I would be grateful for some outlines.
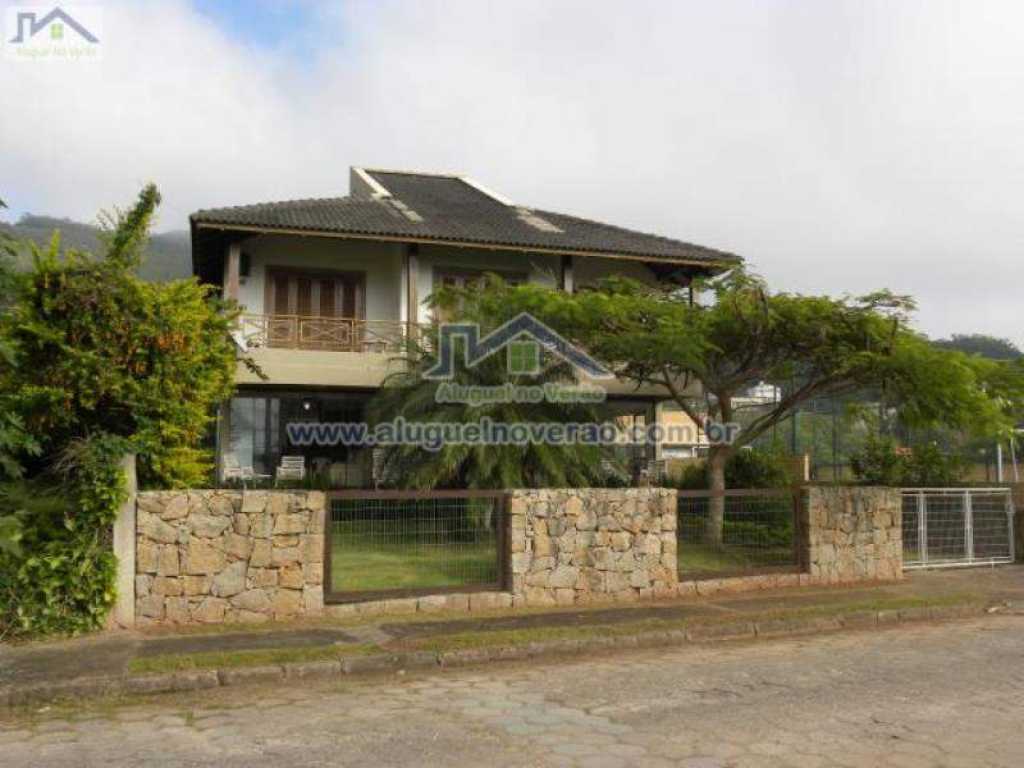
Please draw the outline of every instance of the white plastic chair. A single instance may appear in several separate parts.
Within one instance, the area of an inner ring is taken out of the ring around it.
[[[281,461],[276,473],[276,480],[303,480],[305,477],[305,456],[297,455],[299,456],[282,456]]]

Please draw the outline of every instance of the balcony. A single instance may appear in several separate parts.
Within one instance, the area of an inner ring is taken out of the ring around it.
[[[312,350],[357,353],[396,354],[404,351],[406,338],[417,329],[417,325],[395,320],[371,320],[337,317],[313,317],[294,315],[271,315],[243,314],[239,322],[239,335],[247,350],[275,349]]]

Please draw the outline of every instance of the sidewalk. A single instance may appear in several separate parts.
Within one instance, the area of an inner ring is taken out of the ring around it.
[[[907,621],[956,618],[994,612],[1024,614],[1024,565],[998,568],[911,572],[901,584],[844,588],[804,588],[635,605],[449,614],[419,614],[308,621],[298,624],[251,627],[201,627],[174,633],[163,631],[105,633],[83,638],[0,647],[0,706],[109,694],[153,693],[286,678],[382,672],[562,654],[606,651],[630,647],[790,635],[844,629],[863,629]]]

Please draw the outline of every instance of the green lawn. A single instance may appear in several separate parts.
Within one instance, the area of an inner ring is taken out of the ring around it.
[[[462,585],[479,584],[497,581],[497,554],[494,542],[452,542],[443,546],[435,546],[406,541],[388,545],[372,539],[347,538],[332,543],[331,577],[333,592],[343,592],[456,587]]]
[[[680,578],[684,579],[718,573],[738,573],[784,567],[793,565],[793,551],[791,547],[759,548],[727,547],[723,549],[709,547],[701,544],[681,542],[678,549],[677,560]]]

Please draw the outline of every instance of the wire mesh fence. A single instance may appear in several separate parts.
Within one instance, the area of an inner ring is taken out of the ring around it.
[[[1014,562],[1012,493],[1009,488],[954,488],[950,489],[905,489],[902,494],[902,531],[905,568],[976,565]]]
[[[449,492],[417,493],[385,492],[335,492],[328,495],[330,512],[325,580],[327,596],[339,599],[355,596],[363,597],[380,593],[416,593],[499,588],[502,582],[504,541],[504,497],[499,493]]]
[[[711,491],[682,491],[678,492],[677,545],[679,579],[709,578],[782,570],[797,570],[800,565],[797,534],[799,495],[787,489],[779,489],[726,491],[716,499]]]

